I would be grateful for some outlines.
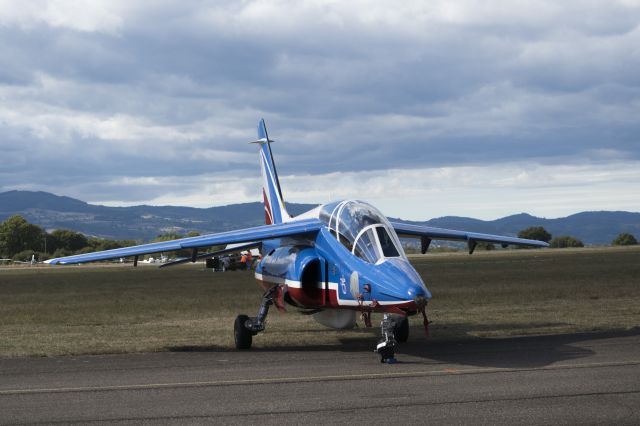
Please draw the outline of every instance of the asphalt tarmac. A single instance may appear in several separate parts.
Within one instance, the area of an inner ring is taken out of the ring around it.
[[[222,352],[203,347],[173,348],[172,352],[136,354],[0,360],[0,424],[72,423],[175,424],[328,424],[341,423],[394,424],[398,423],[439,424],[640,424],[640,328],[628,332],[491,339],[462,342],[427,342],[418,335],[399,347],[396,365],[381,364],[370,348],[351,342],[331,347],[300,347],[240,352]]]

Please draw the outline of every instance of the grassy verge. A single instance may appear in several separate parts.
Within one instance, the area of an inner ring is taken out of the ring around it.
[[[519,250],[491,253],[478,253],[471,256],[456,254],[416,259],[414,264],[434,294],[431,310],[436,332],[441,338],[482,337],[596,331],[626,329],[640,325],[640,248],[619,248],[539,250]]]
[[[0,268],[0,357],[171,350],[205,349],[228,350],[233,348],[232,323],[238,313],[256,314],[261,293],[249,272],[214,273],[199,266],[188,265],[160,270],[151,266],[135,268],[119,266]],[[567,250],[519,250],[476,253],[472,256],[461,254],[442,254],[411,257],[413,263],[435,296],[430,304],[431,333],[434,340],[442,340],[544,333],[558,333],[625,329],[640,325],[640,248],[619,248]],[[370,346],[377,330],[361,328],[345,332],[329,330],[291,309],[283,315],[273,310],[267,331],[254,339],[254,347],[319,347],[343,344]],[[412,318],[414,339],[422,336],[420,321]]]

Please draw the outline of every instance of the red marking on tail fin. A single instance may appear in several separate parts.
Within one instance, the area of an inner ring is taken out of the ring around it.
[[[263,191],[263,198],[265,209],[265,223],[268,225],[273,223],[271,208],[267,197],[264,188]]]

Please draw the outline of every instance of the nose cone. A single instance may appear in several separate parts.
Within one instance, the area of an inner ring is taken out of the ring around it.
[[[416,300],[421,298],[425,300],[429,300],[433,297],[430,292],[420,278],[420,282],[411,284],[407,290],[407,296],[411,299]]]
[[[430,300],[432,296],[430,292],[423,283],[420,285],[414,285],[410,288],[408,289],[407,293],[410,298],[415,300],[418,298],[422,298],[426,300]]]
[[[397,258],[388,259],[380,265],[381,269],[386,277],[385,282],[384,289],[381,289],[381,293],[397,300],[415,300],[418,298],[425,300],[430,300],[432,296],[417,272],[407,260]]]

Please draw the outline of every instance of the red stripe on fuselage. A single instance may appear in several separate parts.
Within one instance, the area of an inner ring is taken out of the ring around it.
[[[317,288],[313,289],[305,289],[287,286],[286,291],[291,299],[295,302],[298,307],[310,309],[335,308],[344,309],[361,310],[361,306],[349,306],[339,304],[337,291],[332,289]],[[374,312],[380,312],[397,313],[401,314],[406,313],[415,313],[417,309],[415,302],[409,301],[395,304],[378,305],[373,307],[366,306],[366,309],[370,309]],[[266,291],[275,285],[279,285],[279,283],[262,280],[256,278],[257,284]]]

